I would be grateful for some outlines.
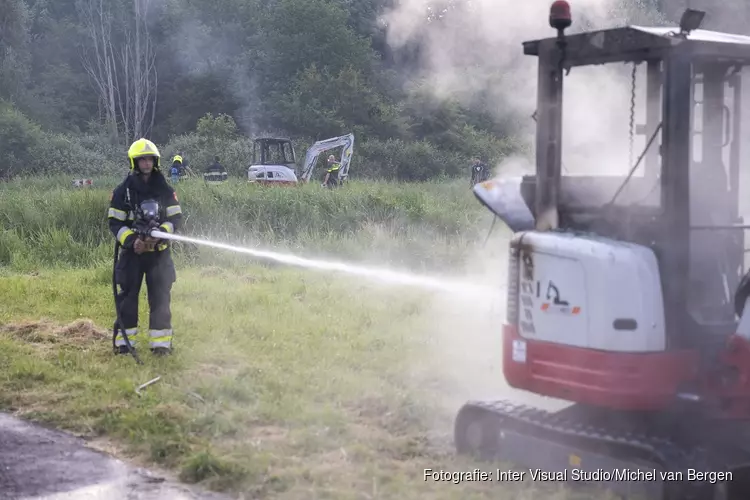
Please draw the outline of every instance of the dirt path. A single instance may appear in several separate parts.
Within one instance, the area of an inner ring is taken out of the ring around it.
[[[33,425],[5,414],[0,414],[0,497],[9,500],[209,500],[230,500],[225,496],[204,492],[169,481],[146,470],[132,467],[103,453],[88,448],[83,440],[64,433]]]

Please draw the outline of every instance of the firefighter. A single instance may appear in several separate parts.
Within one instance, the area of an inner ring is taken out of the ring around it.
[[[486,181],[489,177],[489,170],[486,164],[481,161],[481,157],[477,154],[473,159],[473,163],[471,167],[472,170],[471,175],[470,187],[472,187],[479,183]]]
[[[330,155],[327,160],[328,167],[322,186],[330,188],[336,187],[339,183],[338,184],[338,179],[339,171],[341,166],[339,162],[337,162],[334,155]]]
[[[169,185],[160,170],[160,154],[154,143],[142,138],[133,143],[128,150],[130,173],[122,183],[116,187],[112,193],[108,216],[110,230],[122,248],[115,269],[115,283],[121,288],[115,299],[122,323],[119,327],[124,329],[133,348],[139,340],[138,329],[138,301],[144,275],[148,292],[150,343],[151,352],[156,355],[168,355],[172,352],[171,289],[176,279],[176,273],[168,242],[149,237],[142,239],[134,230],[139,222],[138,215],[142,201],[151,200],[158,202],[160,208],[159,221],[151,223],[162,232],[173,233],[180,228],[182,213],[175,190]],[[118,331],[115,341],[115,354],[128,354],[126,342]]]
[[[189,168],[189,162],[185,155],[183,151],[178,150],[172,160],[173,162],[179,159],[181,173],[179,174],[184,175],[185,171]]]
[[[173,183],[177,183],[183,172],[182,157],[178,154],[173,157],[172,164],[170,172],[171,179]]]
[[[203,175],[205,181],[209,184],[217,184],[225,181],[229,178],[225,168],[220,164],[218,156],[214,156],[214,163],[207,167]]]

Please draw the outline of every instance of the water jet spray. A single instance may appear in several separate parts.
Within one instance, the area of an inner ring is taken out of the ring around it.
[[[486,287],[434,277],[422,276],[380,268],[368,267],[336,262],[308,259],[289,254],[232,245],[178,235],[157,230],[153,230],[150,234],[153,238],[190,243],[251,255],[255,257],[272,260],[284,264],[324,271],[335,271],[347,274],[359,276],[374,280],[395,284],[414,286],[454,293],[479,293],[486,294],[495,290]]]

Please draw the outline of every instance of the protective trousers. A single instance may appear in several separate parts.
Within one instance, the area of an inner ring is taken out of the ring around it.
[[[119,309],[122,326],[134,348],[139,340],[138,329],[138,318],[139,296],[143,279],[145,274],[149,307],[150,348],[160,347],[172,348],[171,301],[171,288],[176,279],[176,273],[169,249],[161,251],[147,252],[139,255],[128,249],[121,252],[115,271],[115,282],[120,288],[117,295],[116,304]],[[127,345],[119,330],[114,342],[117,347]]]
[[[338,172],[337,170],[335,171],[331,171],[327,182],[326,185],[329,188],[333,188],[338,186]]]

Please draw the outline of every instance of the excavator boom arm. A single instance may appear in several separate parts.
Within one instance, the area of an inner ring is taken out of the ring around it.
[[[354,135],[350,133],[346,135],[332,138],[316,142],[307,150],[303,172],[301,177],[304,182],[309,182],[318,158],[320,154],[328,150],[343,146],[344,147],[341,159],[341,167],[339,171],[339,180],[344,180],[348,175],[348,171],[353,151]]]

